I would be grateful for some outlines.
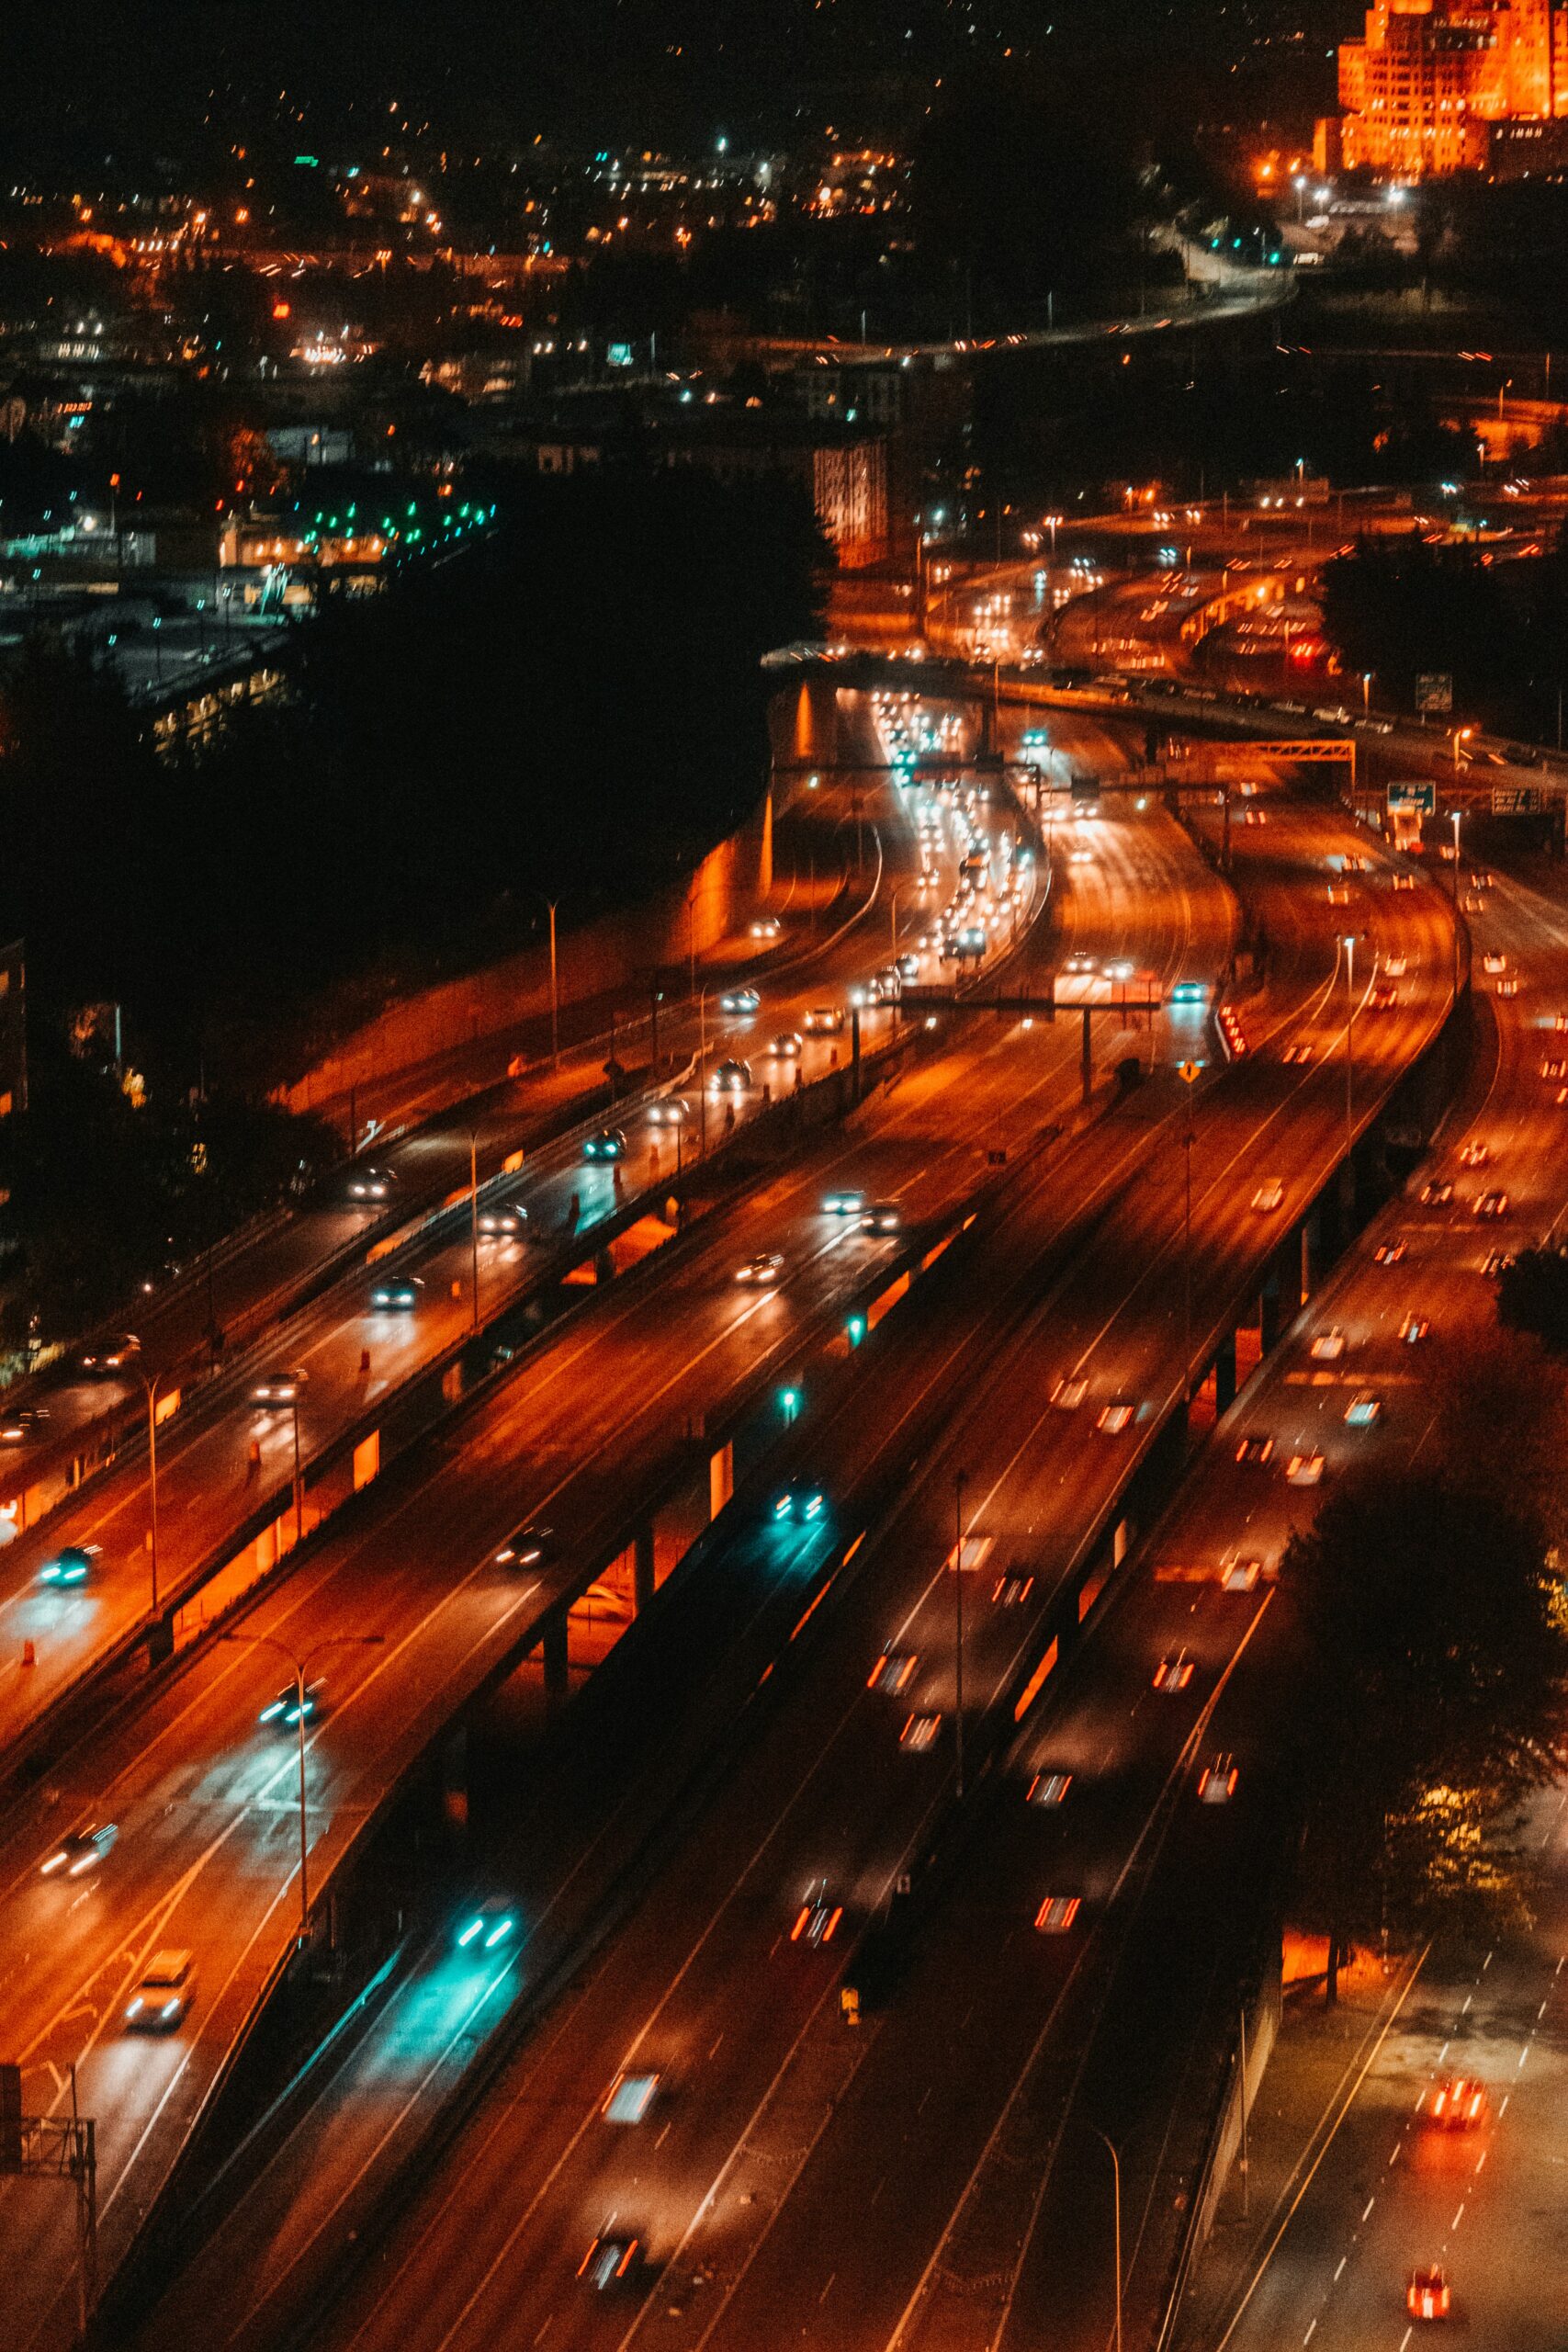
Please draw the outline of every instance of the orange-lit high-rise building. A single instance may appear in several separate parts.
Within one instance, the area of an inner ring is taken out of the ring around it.
[[[1344,113],[1337,122],[1320,126],[1320,155],[1336,141],[1346,168],[1364,167],[1406,180],[1486,166],[1494,122],[1568,117],[1568,12],[1554,0],[1379,0],[1367,11],[1364,39],[1343,44],[1339,52],[1339,94]]]

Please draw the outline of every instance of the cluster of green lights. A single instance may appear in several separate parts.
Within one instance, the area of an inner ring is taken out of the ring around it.
[[[417,520],[420,512],[417,501],[411,501],[401,520],[386,514],[374,532],[368,523],[364,526],[362,536],[378,536],[388,545],[397,542],[409,548],[425,540],[427,528]],[[457,508],[443,508],[436,537],[453,540],[466,532],[495,519],[497,506],[466,502]],[[357,505],[352,503],[340,514],[328,514],[324,509],[316,510],[310,528],[303,534],[305,546],[317,546],[324,536],[356,535]]]

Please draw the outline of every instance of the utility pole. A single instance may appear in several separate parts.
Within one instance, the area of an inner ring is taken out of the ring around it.
[[[964,1709],[963,1665],[964,1657],[963,1575],[964,1527],[963,1500],[968,1474],[960,1468],[954,1476],[955,1515],[954,1593],[955,1649],[955,1692],[956,1795],[961,1804],[964,1796]]]
[[[477,1170],[477,1129],[470,1129],[470,1246],[471,1266],[471,1328],[476,1333],[479,1327],[479,1238]]]
[[[1096,2126],[1090,2128],[1105,2145],[1111,2156],[1113,2171],[1113,2256],[1115,2284],[1115,2316],[1114,2337],[1115,2352],[1122,2352],[1122,2287],[1120,2169],[1118,2152],[1109,2136]]]

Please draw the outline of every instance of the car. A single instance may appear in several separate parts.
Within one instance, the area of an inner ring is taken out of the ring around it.
[[[1510,1000],[1517,998],[1518,988],[1518,981],[1511,976],[1498,980],[1495,990],[1497,998]]]
[[[91,1376],[108,1376],[129,1368],[141,1354],[141,1343],[136,1335],[129,1332],[118,1332],[107,1336],[84,1353],[80,1360],[80,1369]]]
[[[899,1203],[886,1200],[869,1203],[860,1215],[860,1228],[863,1233],[879,1236],[896,1233],[901,1228],[902,1216]]]
[[[760,1010],[761,1000],[758,989],[746,986],[724,992],[719,999],[719,1010],[726,1014],[750,1016]]]
[[[1445,2319],[1450,2316],[1451,2305],[1450,2291],[1445,2270],[1441,2266],[1433,2265],[1416,2268],[1410,2273],[1406,2291],[1406,2308],[1413,2319],[1425,2322]]]
[[[1453,1186],[1451,1181],[1444,1179],[1435,1179],[1427,1182],[1423,1188],[1420,1197],[1422,1204],[1430,1207],[1450,1205],[1453,1197]]]
[[[305,1684],[302,1705],[299,1685],[291,1679],[260,1712],[257,1722],[271,1727],[298,1729],[301,1722],[309,1723],[316,1717],[323,1702],[326,1685],[323,1678],[317,1678]]]
[[[677,1095],[670,1095],[655,1101],[649,1107],[648,1115],[650,1125],[664,1129],[680,1128],[687,1123],[692,1115],[691,1105],[682,1098]]]
[[[1340,1327],[1335,1326],[1313,1337],[1308,1352],[1313,1360],[1318,1362],[1337,1362],[1345,1355],[1347,1344],[1346,1334]]]
[[[1502,975],[1506,969],[1506,957],[1502,952],[1494,950],[1483,953],[1482,960],[1483,972],[1490,976]]]
[[[1272,1435],[1261,1432],[1249,1432],[1243,1435],[1237,1446],[1235,1457],[1238,1464],[1249,1466],[1264,1466],[1271,1460],[1275,1448],[1275,1440]]]
[[[741,1058],[729,1058],[719,1064],[714,1071],[710,1080],[711,1091],[721,1096],[734,1096],[745,1091],[752,1084],[750,1063]]]
[[[461,1918],[455,1932],[454,1941],[457,1950],[488,1953],[500,1949],[512,1940],[517,1927],[516,1917],[502,1898],[491,1897]]]
[[[895,1695],[902,1694],[918,1668],[918,1656],[914,1653],[886,1649],[878,1658],[868,1679],[867,1688]]]
[[[194,1988],[195,1970],[192,1951],[183,1949],[166,1949],[156,1951],[146,1963],[137,1987],[124,2012],[124,2022],[129,2030],[170,2031],[186,2017]]]
[[[1269,1180],[1257,1189],[1252,1196],[1251,1206],[1255,1212],[1268,1214],[1278,1210],[1282,1204],[1284,1198],[1284,1186],[1281,1180],[1276,1178]]]
[[[1325,1464],[1323,1453],[1315,1449],[1295,1453],[1290,1459],[1285,1474],[1289,1483],[1300,1487],[1314,1487],[1322,1482]]]
[[[390,1275],[382,1278],[372,1287],[369,1305],[376,1310],[409,1311],[417,1306],[423,1285],[421,1277],[410,1275]]]
[[[1056,1408],[1066,1411],[1076,1410],[1083,1402],[1088,1389],[1088,1379],[1078,1376],[1059,1379],[1052,1392],[1051,1402]]]
[[[842,1032],[845,1021],[843,1009],[834,1006],[815,1006],[807,1009],[805,1015],[805,1027],[807,1035],[837,1035]]]
[[[529,1521],[517,1530],[494,1555],[494,1565],[509,1567],[526,1567],[545,1565],[555,1556],[557,1547],[554,1531],[549,1525]]]
[[[309,1380],[306,1373],[298,1369],[276,1368],[263,1374],[251,1388],[251,1402],[261,1407],[293,1406]]]
[[[1408,1344],[1415,1344],[1424,1340],[1430,1335],[1430,1319],[1419,1314],[1412,1313],[1405,1316],[1400,1326],[1399,1339]]]
[[[754,940],[770,942],[777,940],[782,934],[783,926],[779,918],[773,916],[755,918],[750,925],[750,936]]]
[[[1495,876],[1491,871],[1484,869],[1478,869],[1472,872],[1469,877],[1471,888],[1480,890],[1483,890],[1495,887]]]
[[[1494,1250],[1487,1252],[1483,1260],[1482,1270],[1486,1276],[1495,1279],[1509,1271],[1517,1262],[1517,1253],[1502,1250]]]
[[[1226,1752],[1213,1758],[1203,1769],[1200,1776],[1197,1793],[1200,1803],[1210,1805],[1222,1805],[1229,1803],[1236,1789],[1239,1774],[1233,1757]]]
[[[48,1408],[22,1407],[9,1410],[0,1408],[0,1444],[17,1445],[39,1434],[50,1416]]]
[[[366,1164],[354,1166],[346,1181],[345,1191],[348,1197],[357,1203],[378,1203],[386,1201],[391,1194],[397,1181],[394,1171],[384,1167]]]
[[[1350,905],[1350,890],[1347,884],[1331,883],[1327,889],[1327,899],[1331,905],[1342,907]]]
[[[736,1270],[735,1281],[739,1285],[763,1288],[775,1286],[781,1279],[786,1264],[784,1257],[776,1252],[756,1254]]]
[[[1406,956],[1401,954],[1388,955],[1383,960],[1382,971],[1389,979],[1397,979],[1404,977],[1408,968]]]
[[[1012,1569],[998,1577],[993,1586],[991,1598],[1000,1607],[1021,1606],[1027,1602],[1034,1579],[1032,1576],[1019,1569]]]
[[[1403,1261],[1407,1253],[1407,1244],[1402,1238],[1380,1244],[1374,1251],[1374,1262],[1382,1266],[1390,1267],[1397,1265]]]
[[[605,2099],[602,2111],[605,2120],[621,2125],[637,2125],[645,2120],[658,2094],[661,2078],[657,2071],[625,2071],[617,2075]]]
[[[1416,887],[1416,876],[1401,870],[1393,873],[1392,879],[1392,887],[1397,892],[1413,892]]]
[[[60,1874],[73,1879],[86,1875],[104,1859],[118,1838],[118,1826],[115,1823],[91,1824],[69,1833],[57,1843],[40,1863],[39,1874],[46,1877]]]
[[[941,1712],[919,1712],[910,1714],[905,1721],[899,1735],[899,1747],[912,1752],[922,1753],[929,1751],[936,1742],[942,1719]]]
[[[1066,958],[1063,968],[1066,974],[1075,976],[1089,976],[1096,970],[1095,957],[1084,953],[1075,952]]]
[[[1058,1894],[1044,1897],[1036,1913],[1033,1923],[1036,1930],[1043,1934],[1065,1934],[1071,1928],[1080,1907],[1081,1896]]]
[[[617,2234],[608,2230],[593,2237],[580,2267],[578,2275],[599,2291],[608,2290],[623,2283],[633,2270],[638,2255],[639,2242],[636,2236]]]
[[[1546,1058],[1540,1064],[1540,1076],[1546,1081],[1555,1083],[1568,1077],[1568,1061],[1561,1058]]]
[[[1395,1008],[1399,1001],[1399,992],[1393,985],[1380,984],[1373,988],[1370,999],[1370,1009],[1373,1011],[1388,1011]]]
[[[774,1059],[784,1060],[798,1060],[803,1053],[804,1041],[800,1032],[789,1031],[776,1034],[771,1041],[770,1053]]]
[[[1373,1392],[1359,1392],[1352,1396],[1347,1406],[1343,1416],[1346,1425],[1354,1428],[1365,1428],[1374,1426],[1380,1419],[1383,1409],[1382,1397]]]
[[[841,1217],[861,1217],[869,1205],[867,1193],[858,1188],[840,1188],[829,1192],[823,1196],[821,1204],[822,1213]]]
[[[919,972],[919,959],[917,954],[908,950],[897,957],[896,967],[902,981],[910,982],[918,979]]]
[[[1472,1204],[1472,1215],[1479,1220],[1497,1221],[1506,1216],[1510,1198],[1505,1190],[1493,1189],[1480,1194]]]
[[[1485,902],[1478,893],[1467,892],[1461,898],[1461,903],[1463,911],[1468,914],[1482,914],[1485,910]]]
[[[1220,1579],[1222,1590],[1227,1593],[1249,1593],[1256,1589],[1262,1574],[1263,1563],[1258,1557],[1236,1555],[1223,1563]]]
[[[1026,1794],[1026,1803],[1044,1809],[1057,1809],[1065,1802],[1074,1777],[1071,1771],[1056,1769],[1046,1769],[1034,1773]]]
[[[39,1583],[59,1589],[79,1587],[86,1582],[100,1547],[96,1544],[67,1544],[39,1567]]]
[[[627,1143],[624,1131],[618,1128],[605,1128],[585,1138],[582,1148],[582,1156],[585,1162],[592,1164],[619,1162],[626,1158]]]
[[[1113,1436],[1122,1434],[1134,1420],[1136,1413],[1135,1404],[1120,1400],[1105,1405],[1097,1418],[1096,1427],[1100,1432]]]
[[[1479,2123],[1485,2110],[1485,2094],[1483,2086],[1472,2077],[1445,2077],[1435,2086],[1427,2102],[1427,2114],[1446,2130],[1467,2130]]]
[[[790,1941],[818,1947],[831,1941],[842,1919],[842,1906],[834,1900],[828,1879],[822,1877],[814,1880],[808,1884],[791,1931]]]
[[[815,1485],[803,1483],[784,1487],[775,1497],[772,1508],[772,1518],[777,1523],[810,1524],[819,1520],[825,1510],[826,1499],[822,1489]]]
[[[528,1222],[526,1210],[519,1204],[504,1202],[480,1211],[477,1219],[479,1232],[486,1238],[502,1240],[521,1238],[525,1235]]]
[[[1288,1046],[1283,1053],[1282,1059],[1288,1066],[1300,1067],[1311,1064],[1314,1058],[1314,1049],[1312,1045],[1304,1041],[1298,1041]]]
[[[1152,1677],[1152,1688],[1160,1693],[1172,1694],[1185,1690],[1190,1682],[1195,1669],[1195,1661],[1182,1649],[1174,1655],[1162,1657]]]

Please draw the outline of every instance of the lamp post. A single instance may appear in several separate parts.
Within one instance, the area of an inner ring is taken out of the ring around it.
[[[961,1804],[964,1795],[963,1663],[964,1659],[963,1576],[964,1518],[963,1502],[968,1474],[960,1468],[954,1476],[955,1530],[954,1573],[955,1670],[955,1696],[954,1717],[956,1751],[956,1795]]]
[[[558,1012],[559,1009],[557,932],[557,914],[560,899],[548,898],[542,890],[534,893],[547,910],[549,948],[551,1015],[551,1068],[559,1069]]]
[[[1190,1400],[1191,1390],[1191,1155],[1194,1136],[1191,1121],[1192,1091],[1203,1065],[1189,1058],[1179,1065],[1179,1074],[1186,1087],[1187,1119],[1183,1140],[1185,1159],[1184,1219],[1184,1324],[1183,1387],[1184,1402]]]
[[[471,1266],[471,1328],[476,1333],[479,1327],[479,1276],[477,1169],[477,1129],[470,1127],[470,1246]]]
[[[299,1851],[300,1914],[298,1941],[301,1949],[309,1942],[308,1840],[308,1815],[305,1725],[308,1660],[272,1636],[231,1631],[220,1635],[224,1642],[272,1648],[284,1657],[294,1680],[298,1735],[298,1784]],[[346,1645],[380,1645],[386,1638],[381,1633],[334,1636],[318,1646],[315,1657],[331,1648]]]
[[[158,1506],[158,1484],[156,1398],[163,1374],[141,1374],[147,1399],[149,1461],[150,1536],[152,1614],[156,1617],[159,1602]]]
[[[1350,1165],[1354,1137],[1353,1116],[1354,1054],[1354,951],[1357,934],[1342,934],[1338,943],[1346,951],[1347,967],[1347,1042],[1346,1124],[1347,1166]]]
[[[1460,968],[1459,883],[1461,854],[1461,825],[1462,811],[1457,808],[1450,812],[1454,839],[1454,851],[1452,875],[1452,1000],[1457,1007]]]
[[[699,1138],[701,1154],[705,1163],[707,1114],[706,1110],[707,1095],[705,1008],[706,990],[705,987],[699,997]]]
[[[1115,2285],[1115,2320],[1114,2335],[1115,2352],[1122,2352],[1122,2264],[1120,2167],[1118,2153],[1109,2135],[1091,2124],[1091,2129],[1106,2147],[1111,2156],[1113,2175],[1113,2256]]]

